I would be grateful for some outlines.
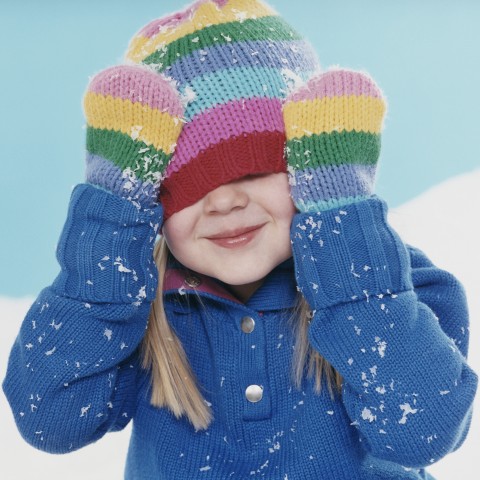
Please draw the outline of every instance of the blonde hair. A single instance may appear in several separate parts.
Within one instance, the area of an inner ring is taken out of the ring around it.
[[[163,284],[169,252],[166,242],[162,236],[155,246],[154,255],[159,274],[159,278],[156,297],[152,304],[147,330],[141,348],[143,369],[151,369],[151,382],[152,386],[151,405],[158,407],[166,407],[178,418],[185,415],[196,430],[206,429],[212,421],[212,411],[203,397],[182,345],[169,323],[165,313],[163,301]],[[301,387],[302,380],[305,375],[309,378],[315,377],[315,393],[320,394],[322,386],[322,377],[325,376],[329,391],[332,399],[335,391],[341,393],[342,377],[308,342],[308,329],[311,319],[311,311],[305,299],[299,294],[296,306],[290,321],[296,339],[292,365],[292,381],[297,388]]]

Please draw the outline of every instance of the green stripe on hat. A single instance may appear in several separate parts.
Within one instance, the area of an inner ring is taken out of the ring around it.
[[[86,147],[89,152],[109,160],[118,167],[123,170],[129,167],[138,179],[156,181],[151,175],[158,173],[162,174],[168,164],[172,154],[167,155],[162,150],[156,150],[153,146],[145,144],[144,142],[134,140],[129,136],[121,132],[103,129],[96,129],[92,127],[87,127],[86,143]]]
[[[303,37],[293,30],[289,24],[280,17],[276,16],[268,16],[257,19],[248,19],[242,22],[229,22],[204,28],[193,33],[180,38],[167,45],[165,49],[160,49],[144,59],[142,63],[147,64],[157,64],[159,72],[163,71],[170,66],[177,60],[199,49],[205,49],[211,46],[233,42],[254,41],[265,40],[272,41],[301,40]]]
[[[364,132],[348,131],[315,134],[287,141],[286,145],[289,150],[288,157],[288,163],[297,169],[314,168],[321,166],[343,165],[352,164],[375,165],[378,159],[380,153],[381,139],[380,134],[375,134]]]

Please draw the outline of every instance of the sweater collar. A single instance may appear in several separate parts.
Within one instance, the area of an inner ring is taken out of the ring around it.
[[[170,259],[165,273],[163,291],[166,297],[175,296],[178,300],[178,297],[196,295],[218,301],[243,305],[228,289],[226,285],[214,278],[191,271],[174,259]],[[261,311],[279,310],[294,307],[296,300],[297,294],[292,257],[276,267],[265,279],[262,285],[250,298],[245,304],[246,307]]]

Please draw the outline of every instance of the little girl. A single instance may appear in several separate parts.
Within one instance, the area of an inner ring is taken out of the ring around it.
[[[11,353],[4,389],[21,434],[32,446],[55,454],[74,451],[134,422],[125,472],[126,479],[333,479],[432,479],[424,468],[460,447],[468,431],[478,376],[467,366],[468,318],[463,288],[452,275],[435,267],[419,250],[405,245],[386,221],[387,204],[372,194],[386,100],[368,75],[344,70],[320,71],[316,56],[307,42],[267,5],[257,0],[200,0],[183,11],[150,23],[131,41],[126,64],[110,68],[93,77],[86,94],[87,142],[87,183],[75,186],[56,255],[62,269],[51,286],[43,290],[27,314]]]

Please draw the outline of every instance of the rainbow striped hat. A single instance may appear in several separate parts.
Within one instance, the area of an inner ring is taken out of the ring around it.
[[[311,46],[269,6],[257,0],[200,0],[181,11],[153,21],[140,30],[131,41],[126,56],[128,65],[113,68],[95,78],[87,94],[97,94],[89,101],[95,103],[125,101],[131,102],[143,120],[138,128],[115,125],[120,116],[131,118],[132,113],[112,112],[113,124],[93,121],[101,116],[97,107],[85,102],[88,126],[87,137],[87,176],[109,175],[116,184],[120,181],[135,190],[156,195],[155,185],[160,182],[159,198],[164,208],[165,218],[194,203],[219,186],[249,174],[286,172],[284,152],[286,138],[281,104],[292,89],[308,79],[320,67],[316,55]],[[159,104],[155,91],[159,87],[168,93]],[[109,86],[114,75],[119,74],[115,89]],[[118,148],[112,148],[115,135],[120,139]],[[119,160],[119,149],[124,153]]]

